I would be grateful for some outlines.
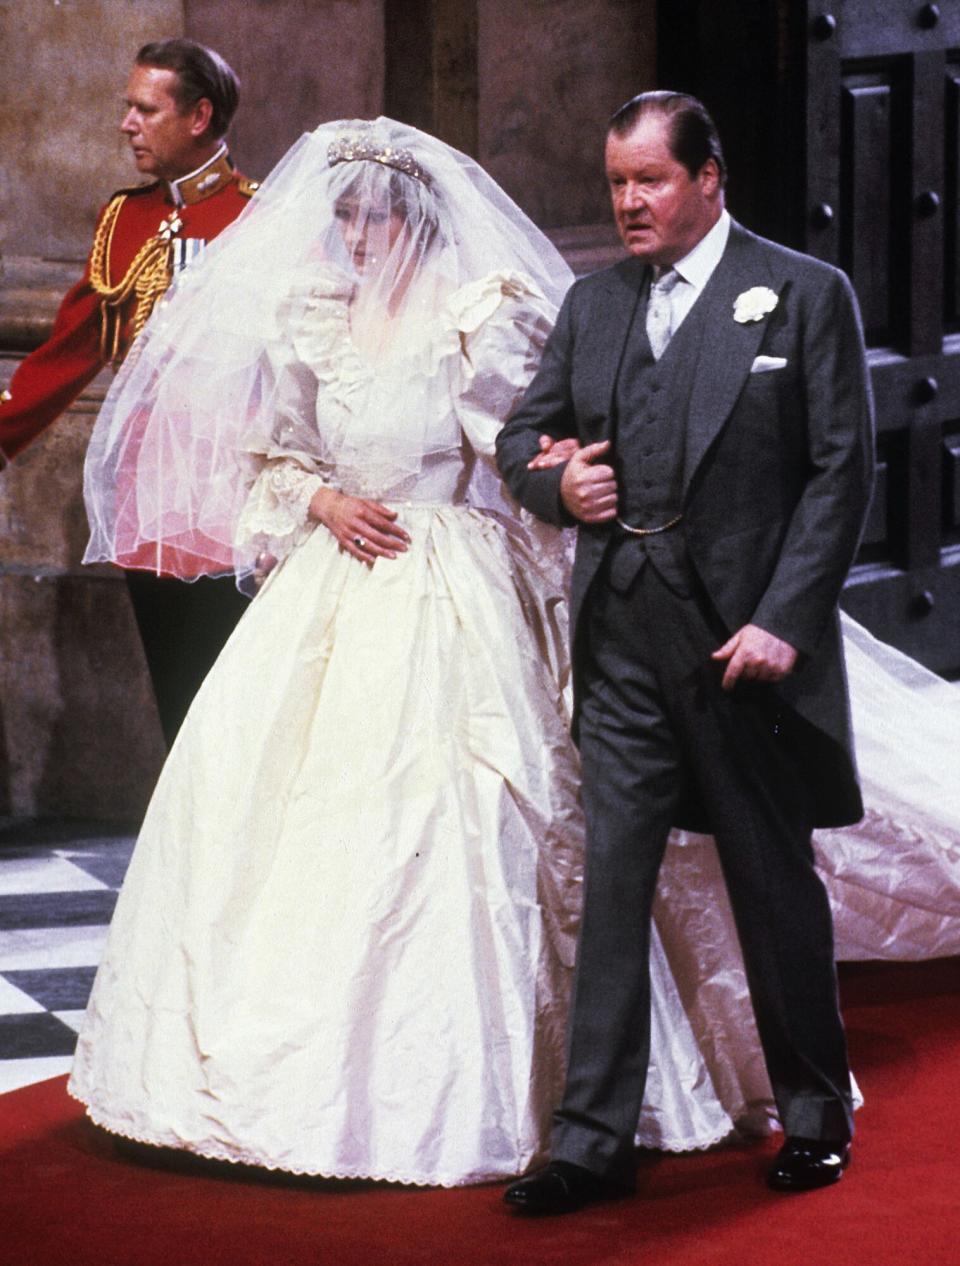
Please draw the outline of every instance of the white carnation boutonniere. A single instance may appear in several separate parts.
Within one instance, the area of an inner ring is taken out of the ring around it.
[[[742,324],[758,321],[773,311],[777,306],[779,301],[778,294],[768,287],[762,286],[755,286],[739,294],[734,302],[734,320]]]

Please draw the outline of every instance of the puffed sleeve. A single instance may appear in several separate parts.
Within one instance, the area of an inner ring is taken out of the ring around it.
[[[556,595],[568,592],[571,557],[569,535],[542,521],[518,505],[502,481],[496,462],[496,436],[513,409],[517,406],[536,371],[558,311],[528,278],[516,273],[498,273],[461,290],[454,298],[461,346],[462,383],[457,405],[464,436],[481,461],[471,483],[472,498],[492,509],[504,512],[515,550],[519,552],[528,568],[538,571]]]
[[[269,347],[262,369],[261,391],[272,403],[269,412],[273,424],[268,435],[250,434],[243,445],[256,473],[237,526],[237,549],[244,553],[268,553],[277,559],[286,555],[314,529],[307,510],[314,495],[320,487],[337,487],[336,474],[318,431],[316,412],[319,385],[315,349],[304,345],[315,340],[317,328],[347,320],[348,284],[333,274],[289,293],[278,315],[279,338]]]
[[[264,389],[272,393],[276,401],[273,433],[266,437],[250,437],[244,446],[256,473],[238,522],[236,545],[240,551],[267,551],[280,558],[298,543],[308,528],[308,510],[311,499],[319,487],[334,485],[332,473],[321,460],[310,425],[317,389],[316,379],[305,365],[277,366],[272,359],[264,369]]]
[[[495,471],[495,436],[522,396],[536,370],[557,311],[529,279],[516,272],[495,273],[458,291],[451,301],[460,338],[462,357],[462,385],[457,404],[462,429],[475,452]]]

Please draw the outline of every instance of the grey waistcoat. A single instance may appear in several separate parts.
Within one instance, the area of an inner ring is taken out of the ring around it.
[[[703,305],[697,301],[677,330],[659,362],[654,360],[645,329],[646,298],[638,303],[617,381],[614,401],[617,417],[616,450],[620,518],[634,527],[651,528],[668,522],[682,512],[685,437],[693,370],[703,334]],[[689,574],[682,525],[658,535],[635,538],[615,528],[610,557],[609,580],[618,591],[625,592],[647,560],[676,593],[689,594]]]

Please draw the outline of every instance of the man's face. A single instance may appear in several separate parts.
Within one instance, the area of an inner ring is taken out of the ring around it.
[[[121,124],[121,131],[128,137],[138,171],[161,179],[174,180],[194,170],[200,163],[198,140],[204,129],[194,108],[181,113],[173,94],[177,81],[176,71],[148,66],[135,65],[128,81],[126,92],[127,111]]]
[[[659,267],[668,267],[684,257],[706,233],[718,217],[722,204],[718,169],[713,159],[708,160],[694,178],[690,176],[685,166],[672,157],[669,145],[669,121],[662,116],[650,114],[641,118],[637,126],[625,137],[609,134],[606,146],[606,171],[617,227],[626,248],[633,255]]]

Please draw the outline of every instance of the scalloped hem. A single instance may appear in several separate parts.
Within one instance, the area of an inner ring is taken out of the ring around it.
[[[133,1131],[118,1124],[67,1086],[70,1097],[84,1105],[86,1114],[95,1125],[113,1135],[138,1144],[180,1152],[212,1161],[253,1167],[258,1169],[295,1176],[334,1180],[386,1182],[409,1186],[451,1189],[463,1186],[508,1182],[526,1172],[531,1164],[515,1171],[456,1177],[420,1176],[361,1168],[341,1167],[332,1168],[302,1167],[273,1163],[254,1155],[238,1155],[214,1146],[205,1147],[185,1142],[172,1136]],[[741,1132],[734,1127],[724,1129],[705,1139],[676,1139],[649,1141],[638,1135],[634,1145],[640,1149],[675,1154],[688,1154],[705,1151],[742,1137]]]
[[[664,1152],[672,1154],[688,1154],[696,1152],[704,1152],[720,1145],[743,1137],[735,1126],[726,1126],[714,1135],[704,1139],[672,1139],[653,1142],[645,1140],[639,1133],[635,1140],[635,1146],[644,1150]]]
[[[381,1172],[368,1169],[341,1167],[332,1168],[302,1167],[273,1163],[253,1155],[237,1155],[214,1146],[204,1147],[146,1132],[136,1133],[115,1123],[112,1119],[92,1106],[67,1085],[67,1091],[71,1098],[84,1105],[86,1114],[95,1125],[113,1135],[132,1142],[162,1149],[176,1151],[207,1160],[251,1167],[272,1172],[307,1178],[335,1180],[386,1182],[415,1187],[452,1189],[464,1186],[508,1182],[524,1173],[529,1166],[515,1171],[462,1177],[414,1176],[406,1174]]]

